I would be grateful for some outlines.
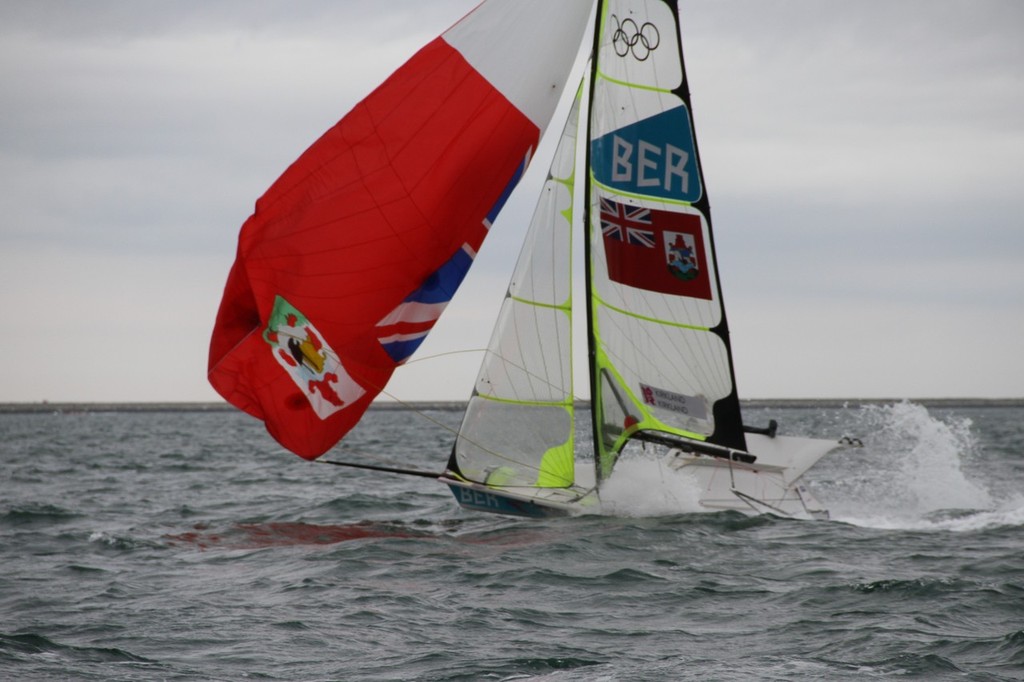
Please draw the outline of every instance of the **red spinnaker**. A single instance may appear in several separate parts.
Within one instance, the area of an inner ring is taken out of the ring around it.
[[[308,460],[328,451],[358,420],[410,350],[394,350],[407,341],[393,321],[403,318],[409,305],[426,305],[436,319],[484,239],[491,215],[516,183],[552,111],[538,124],[481,72],[480,62],[516,59],[516,55],[490,54],[485,34],[476,35],[471,24],[506,23],[509,12],[548,12],[549,0],[531,0],[519,8],[491,0],[454,27],[456,48],[447,33],[426,46],[300,156],[257,202],[254,214],[242,225],[236,259],[228,278],[210,346],[209,381],[234,406],[264,421],[275,440]],[[563,84],[572,61],[542,65],[538,93]],[[584,24],[587,0],[572,0]]]

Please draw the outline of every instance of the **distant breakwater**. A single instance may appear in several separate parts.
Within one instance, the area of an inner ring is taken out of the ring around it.
[[[13,414],[46,413],[61,414],[121,412],[130,413],[165,412],[208,412],[231,411],[237,409],[225,402],[43,402],[16,402],[0,403],[0,414]],[[1024,407],[1024,398],[817,398],[749,399],[740,401],[743,406],[753,408],[808,408],[815,407],[830,408],[857,407],[861,405],[886,404],[909,402],[931,408],[947,409],[977,407]],[[423,411],[438,410],[461,411],[466,407],[466,401],[416,401],[408,402],[380,401],[372,404],[370,410],[408,410]],[[577,408],[585,408],[589,403],[585,401],[577,401]]]

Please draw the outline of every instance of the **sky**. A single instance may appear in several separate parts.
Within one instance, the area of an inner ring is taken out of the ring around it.
[[[861,0],[853,4],[810,0],[681,0],[683,39],[741,398],[1024,397],[1024,4],[1015,0]],[[205,377],[209,336],[240,228],[259,196],[301,152],[413,53],[472,8],[476,0],[93,0],[86,2],[0,0],[0,307],[9,323],[0,345],[0,402],[219,401]],[[400,368],[386,392],[399,400],[461,400],[468,396],[547,163],[536,162],[490,236],[463,287],[411,366]]]

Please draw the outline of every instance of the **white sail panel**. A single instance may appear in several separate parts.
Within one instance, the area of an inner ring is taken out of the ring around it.
[[[592,356],[594,365],[595,422],[600,476],[608,475],[624,442],[641,431],[666,431],[681,436],[744,447],[711,230],[685,80],[674,4],[660,0],[608,0],[603,11],[588,137],[590,154],[588,250]]]
[[[515,2],[484,2],[471,13],[472,21],[462,20],[443,34],[444,40],[458,50],[475,69],[508,98],[511,103],[543,129],[549,120],[561,98],[568,73],[578,56],[581,40],[592,12],[593,0],[515,0]],[[551,73],[550,88],[538,88],[528,76],[538,73]]]
[[[728,351],[720,338],[705,331],[676,326],[619,312],[606,306],[601,306],[595,323],[606,365],[619,379],[620,391],[627,393],[636,409],[625,411],[640,422],[644,412],[661,423],[644,425],[649,428],[664,427],[708,436],[714,432],[713,404],[732,392]]]
[[[477,396],[470,400],[458,438],[456,456],[459,475],[468,480],[492,486],[570,487],[575,480],[572,446],[573,416],[571,407],[536,404],[512,404],[493,401]]]
[[[478,394],[511,401],[564,403],[571,392],[572,381],[570,361],[562,349],[570,343],[570,317],[567,309],[541,306],[508,298],[502,309],[494,337],[477,379],[476,390]]]
[[[593,137],[598,138],[635,122],[653,117],[668,111],[685,105],[681,98],[671,92],[631,88],[617,81],[600,80],[595,84],[593,112],[591,131]]]
[[[558,238],[550,231],[529,231],[523,246],[508,291],[510,296],[550,306],[567,306],[570,301],[570,281],[554,264],[568,263],[570,242],[568,238]],[[572,199],[566,181],[552,178],[545,183],[535,211],[535,220],[555,220],[568,222],[567,212],[571,211]],[[554,177],[569,178],[573,172],[570,166],[568,174]]]

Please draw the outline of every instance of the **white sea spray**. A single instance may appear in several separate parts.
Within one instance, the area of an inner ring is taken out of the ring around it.
[[[894,529],[974,530],[989,525],[1016,525],[1014,520],[1024,514],[1022,500],[997,500],[971,467],[978,458],[979,445],[970,418],[951,416],[938,418],[923,405],[907,402],[886,405],[866,405],[859,409],[855,427],[863,436],[864,450],[842,454],[848,465],[844,479],[831,482],[825,501],[831,510],[833,519],[868,527]]]
[[[670,467],[671,456],[633,456],[619,461],[613,474],[601,489],[601,509],[603,514],[631,517],[659,516],[710,511],[699,503],[701,491],[697,479],[688,472]]]

